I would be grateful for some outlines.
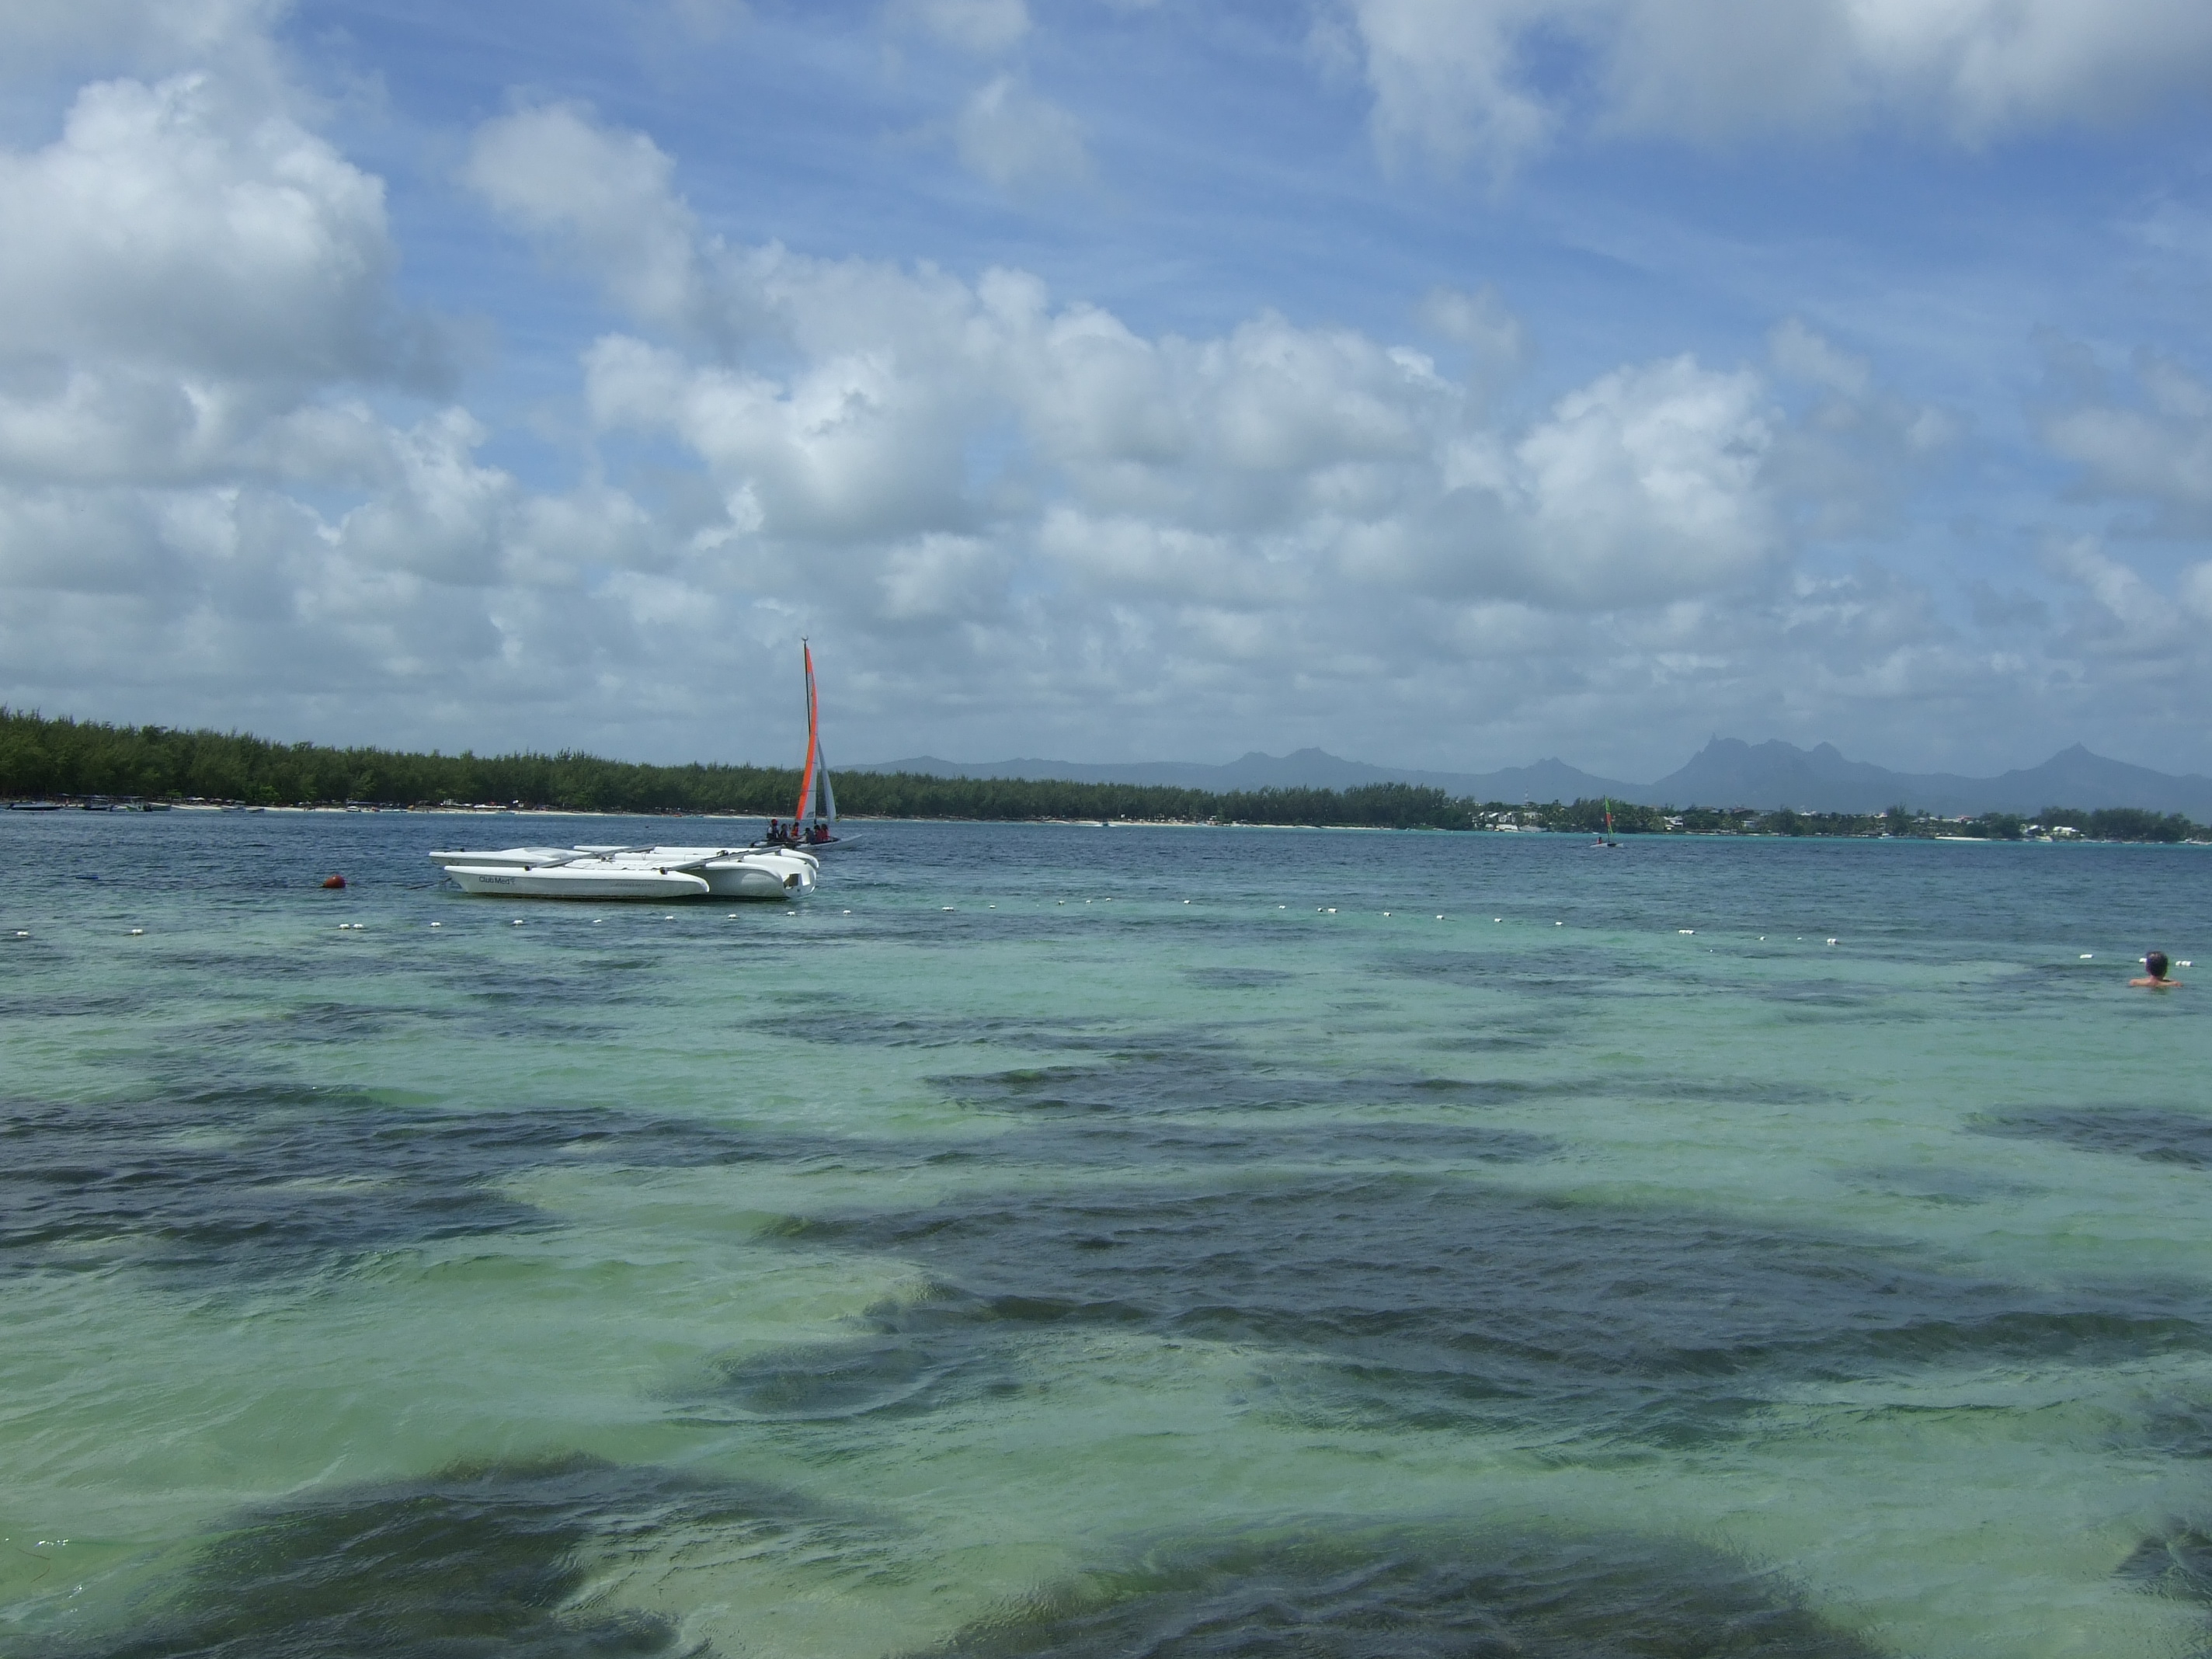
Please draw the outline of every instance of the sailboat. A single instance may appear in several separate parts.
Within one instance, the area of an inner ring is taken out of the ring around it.
[[[849,842],[853,838],[836,834],[837,810],[820,735],[817,690],[809,641],[801,638],[807,723],[807,743],[799,798],[787,830],[778,836],[772,832],[771,840],[779,844],[796,846],[811,851]]]
[[[1618,848],[1619,843],[1613,838],[1614,831],[1609,797],[1603,801],[1605,829],[1603,835],[1594,838],[1592,848]]]

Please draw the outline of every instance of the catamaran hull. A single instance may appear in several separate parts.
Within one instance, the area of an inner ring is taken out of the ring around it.
[[[800,868],[775,866],[750,861],[743,865],[709,863],[698,872],[707,882],[713,896],[751,900],[769,900],[805,896],[814,890],[813,872]]]
[[[688,872],[605,866],[582,869],[567,866],[533,870],[511,866],[448,865],[444,872],[467,893],[495,896],[598,900],[645,900],[668,901],[709,896],[712,890],[708,880]]]
[[[812,894],[818,877],[819,862],[807,854],[789,850],[738,852],[727,849],[662,848],[580,849],[564,854],[544,849],[517,849],[479,854],[433,854],[433,857],[463,890],[478,895],[598,900],[637,899],[659,902],[710,897],[732,900],[792,900]]]

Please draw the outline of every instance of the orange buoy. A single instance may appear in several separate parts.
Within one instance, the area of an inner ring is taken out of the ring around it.
[[[334,873],[326,878],[321,884],[321,887],[325,890],[342,890],[347,887],[347,883],[343,875]]]

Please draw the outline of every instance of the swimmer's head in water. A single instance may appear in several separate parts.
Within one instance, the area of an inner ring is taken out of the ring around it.
[[[2148,975],[2154,979],[2162,979],[2166,976],[2169,966],[2169,958],[2164,951],[2152,951],[2147,954],[2143,960],[2143,964]]]

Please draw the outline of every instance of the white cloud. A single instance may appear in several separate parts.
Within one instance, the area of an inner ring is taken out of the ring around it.
[[[743,558],[780,545],[806,544],[811,568],[879,568],[890,549],[983,535],[1032,554],[1038,580],[1140,599],[1175,592],[1273,612],[1336,581],[1468,597],[1530,596],[1579,609],[1649,603],[1752,580],[1785,545],[1764,474],[1776,420],[1753,374],[1708,372],[1686,358],[1620,370],[1563,399],[1545,419],[1517,430],[1490,425],[1479,397],[1440,376],[1425,356],[1346,330],[1302,328],[1264,314],[1217,338],[1143,337],[1096,307],[1053,307],[1042,283],[1018,272],[992,272],[972,289],[938,273],[775,254],[743,257],[758,287],[750,296],[799,356],[779,374],[704,360],[635,337],[609,336],[586,355],[589,405],[601,427],[673,435],[700,458],[732,516],[710,539]],[[1439,304],[1487,339],[1512,334],[1503,308],[1465,300]],[[893,591],[912,611],[914,584],[905,576],[861,591]],[[979,449],[999,456],[988,480],[974,476]]]
[[[1031,26],[1025,0],[895,0],[890,11],[895,19],[910,24],[956,47],[979,55],[994,55],[1010,49],[1027,34]]]
[[[892,353],[854,352],[817,362],[784,382],[745,371],[688,363],[677,354],[631,338],[611,337],[595,344],[586,360],[590,406],[604,426],[672,433],[705,461],[726,493],[748,501],[770,538],[805,540],[897,536],[961,528],[969,515],[960,492],[966,422],[927,377],[901,374]]]
[[[2212,623],[2212,561],[2197,562],[2185,571],[2178,586],[2179,598],[2188,611],[2200,623]]]
[[[1960,421],[1943,408],[1911,402],[1878,383],[1868,362],[1843,349],[1798,319],[1790,318],[1769,331],[1769,360],[1785,386],[1812,401],[1778,430],[1767,473],[1778,497],[1793,502],[1801,531],[1813,537],[1841,537],[1895,526],[1895,515],[1915,487],[1951,457],[1960,432]]]
[[[2044,440],[2060,455],[2081,465],[2087,487],[2097,495],[2142,502],[2153,509],[2154,526],[2166,532],[2197,536],[2212,533],[2212,389],[2172,362],[2148,355],[2138,360],[2135,379],[2142,397],[2133,401],[2087,400],[2048,413],[2043,425]]]
[[[2160,100],[2200,87],[2212,69],[2212,11],[2191,0],[1343,0],[1374,100],[1373,135],[1386,157],[1416,149],[1449,166],[1470,159],[1509,170],[1568,129],[1722,143],[1756,132],[1821,131],[1898,121],[1974,144],[2055,123],[2125,121]],[[1566,54],[1576,68],[1539,70]]]
[[[397,303],[383,185],[295,115],[206,75],[88,87],[52,141],[1,156],[0,284],[0,697],[62,704],[52,687],[104,687],[105,712],[396,741],[595,743],[630,753],[775,753],[702,714],[697,687],[745,683],[802,628],[829,641],[845,727],[976,754],[1012,743],[1188,752],[1204,731],[1367,744],[1451,763],[1452,730],[1479,726],[1509,747],[1613,715],[1708,725],[1787,702],[1899,712],[2014,675],[2014,686],[2140,644],[2156,609],[2193,618],[2212,604],[2205,567],[2149,599],[2087,556],[2045,567],[2081,597],[2053,633],[2025,629],[2019,669],[1978,666],[1920,586],[1871,574],[1813,576],[1799,556],[1808,534],[1860,520],[1942,441],[1945,416],[1899,400],[1844,346],[1785,322],[1756,367],[1673,356],[1621,362],[1515,413],[1492,395],[1530,360],[1527,331],[1493,292],[1436,290],[1419,314],[1445,361],[1363,331],[1262,313],[1191,335],[1146,330],[1013,270],[980,274],[723,244],[681,196],[669,154],[573,105],[513,110],[476,135],[461,175],[503,221],[595,283],[623,321],[580,352],[576,479],[533,483],[508,433],[423,387],[418,327]],[[2186,375],[2150,364],[2129,405],[2172,450],[2148,475],[2179,501],[2210,400]],[[1079,137],[1053,173],[1006,172],[1008,189],[1079,172]]]
[[[1090,178],[1092,167],[1079,122],[1068,112],[1030,90],[1019,77],[1003,74],[977,90],[963,106],[954,123],[955,146],[964,166],[1000,190],[1017,194],[1079,184]]]
[[[588,405],[600,429],[673,438],[698,459],[709,508],[683,527],[682,569],[697,591],[823,618],[896,654],[902,629],[957,625],[967,642],[911,671],[935,681],[1036,653],[1040,666],[1136,652],[1155,678],[1175,653],[1229,652],[1255,676],[1352,677],[1382,657],[1393,623],[1417,613],[1440,650],[1501,618],[1656,616],[1672,606],[1747,604],[1790,564],[1796,523],[1849,514],[1927,416],[1874,388],[1864,365],[1799,324],[1777,331],[1777,363],[1821,393],[1815,428],[1787,413],[1756,370],[1710,368],[1686,356],[1623,366],[1564,396],[1532,421],[1499,421],[1474,387],[1442,376],[1425,355],[1348,330],[1304,327],[1264,314],[1215,337],[1146,337],[1097,307],[1056,304],[1036,277],[1000,270],[968,285],[941,271],[720,246],[692,229],[690,252],[654,258],[753,316],[775,352],[742,363],[686,350],[673,308],[616,262],[605,279],[641,325],[674,337],[611,334],[584,356]],[[1437,293],[1423,308],[1429,326],[1502,369],[1525,351],[1518,325],[1492,294]],[[647,200],[604,209],[606,222],[685,223],[658,163],[629,175]],[[587,135],[582,154],[641,155],[622,134]]]
[[[1778,325],[1769,334],[1769,351],[1777,369],[1783,374],[1816,384],[1849,398],[1864,397],[1871,384],[1871,371],[1866,362],[1842,351],[1797,319],[1790,318]]]
[[[1808,535],[1865,533],[1948,451],[1956,421],[1886,389],[1860,356],[1797,320],[1773,331],[1770,367],[1708,365],[1686,356],[1620,365],[1526,416],[1506,416],[1417,349],[1264,313],[1215,335],[1144,334],[1099,307],[1058,301],[1036,276],[1001,269],[968,283],[939,270],[723,247],[697,238],[694,257],[755,315],[771,349],[732,362],[701,353],[647,316],[585,354],[586,387],[600,429],[672,440],[696,459],[702,513],[657,541],[662,606],[678,592],[735,631],[812,626],[867,659],[860,705],[903,730],[964,731],[1065,726],[1094,734],[1103,708],[1128,732],[1331,708],[1354,696],[1389,709],[1401,693],[1439,721],[1573,723],[1608,709],[1706,729],[1736,708],[1765,724],[1847,707],[1858,727],[1913,744],[1918,703],[1950,709],[1968,744],[1978,710],[2083,679],[2080,664],[2106,650],[2074,610],[1985,652],[1946,622],[1927,585],[1875,571],[1814,577],[1798,557]],[[1433,332],[1504,367],[1526,351],[1516,322],[1492,295],[1439,293],[1421,308]]]
[[[290,0],[11,0],[0,9],[0,79],[70,71],[94,64],[111,74],[115,64],[157,77],[186,68],[221,62],[233,84],[250,85],[264,96],[283,84],[267,31],[290,9]]]
[[[1522,441],[1516,451],[1542,586],[1556,597],[1604,607],[1723,586],[1749,574],[1780,550],[1778,528],[1759,476],[1775,424],[1757,378],[1747,373],[1715,374],[1686,358],[1617,372],[1561,401],[1550,420]]]
[[[2093,538],[2079,538],[2047,547],[2042,562],[2051,573],[2077,587],[2087,603],[2076,606],[2070,618],[2071,645],[2077,652],[2142,668],[2182,655],[2212,656],[2212,640],[2178,610],[2175,601],[2136,569],[2112,556]],[[2185,576],[2180,590],[2185,605],[2196,597],[2197,582],[2193,573]]]
[[[1442,287],[1431,289],[1419,305],[1419,319],[1427,328],[1468,350],[1470,380],[1485,388],[1508,379],[1522,367],[1530,353],[1525,329],[1493,288],[1468,293]]]
[[[474,463],[473,453],[488,434],[462,410],[448,410],[404,434],[393,434],[389,477],[371,500],[345,515],[336,528],[336,544],[347,557],[367,568],[407,571],[431,580],[454,585],[484,585],[500,574],[500,532],[517,492],[511,477]]]
[[[12,357],[100,355],[204,375],[308,382],[340,376],[385,377],[400,371],[410,341],[400,336],[387,286],[393,262],[380,184],[286,118],[234,112],[207,78],[195,74],[151,86],[126,80],[88,87],[76,100],[58,142],[33,154],[0,154],[0,352]]]
[[[702,331],[726,342],[745,320],[736,288],[719,277],[717,246],[702,240],[693,211],[673,189],[673,161],[644,134],[611,130],[595,122],[584,106],[566,104],[526,108],[484,125],[477,131],[461,177],[507,222],[574,259],[631,313],[660,326]]]
[[[9,593],[4,651],[21,672],[73,643],[100,673],[240,681],[246,671],[222,654],[235,647],[279,678],[343,665],[354,653],[343,640],[275,637],[319,612],[312,599],[350,568],[343,529],[289,495],[394,490],[391,502],[362,504],[350,520],[363,537],[411,501],[423,526],[435,525],[431,428],[397,434],[360,401],[363,390],[404,394],[425,384],[425,328],[396,303],[383,186],[248,86],[192,71],[156,83],[112,80],[82,88],[52,143],[0,156],[0,572]],[[447,632],[447,619],[422,617],[430,634]]]
[[[142,690],[156,717],[240,719],[266,708],[274,729],[296,731],[302,717],[356,722],[369,700],[414,694],[503,699],[573,685],[571,669],[617,656],[647,659],[623,584],[670,558],[666,534],[624,492],[593,483],[565,494],[533,493],[477,453],[490,434],[465,410],[444,407],[397,423],[371,403],[405,404],[434,386],[429,331],[396,301],[384,185],[290,115],[260,72],[274,59],[247,40],[220,70],[94,83],[80,91],[52,141],[0,156],[0,659],[15,698],[59,684]],[[170,44],[228,51],[255,9],[179,7],[149,30],[214,20]],[[93,7],[80,23],[91,33],[134,15]]]
[[[1450,167],[1476,155],[1500,172],[1509,169],[1549,143],[1558,116],[1543,95],[1522,83],[1522,35],[1547,9],[1537,0],[1352,0],[1352,9],[1375,102],[1373,125],[1376,142],[1387,159],[1417,149]]]
[[[1012,562],[1008,549],[988,538],[930,532],[889,549],[878,580],[882,592],[880,615],[891,624],[930,621],[976,624],[999,620],[1006,608],[1006,580]]]
[[[137,495],[118,492],[87,493],[59,485],[0,491],[0,583],[12,594],[41,591],[91,594],[140,594],[165,586],[167,571],[153,550],[151,503]]]

